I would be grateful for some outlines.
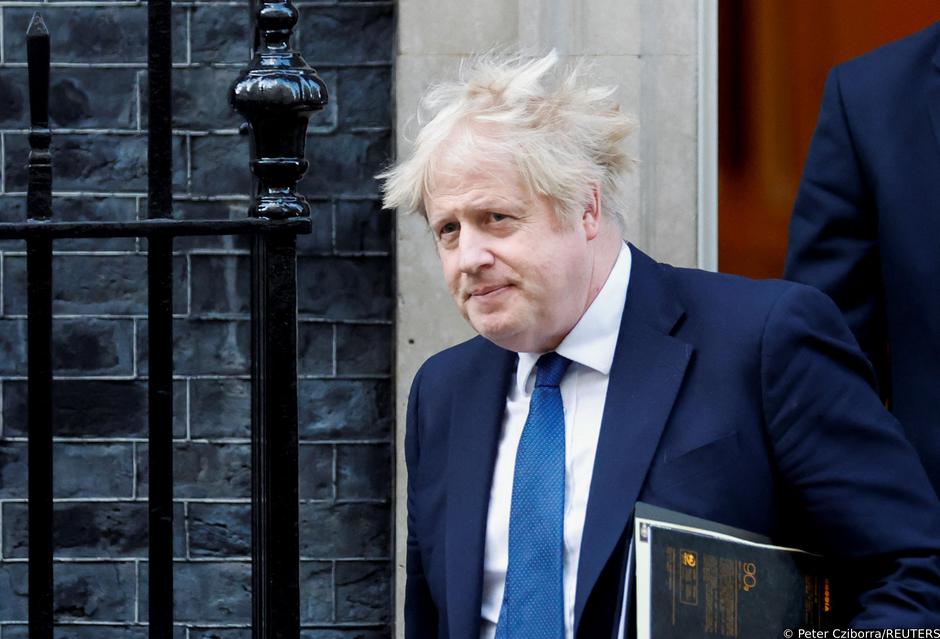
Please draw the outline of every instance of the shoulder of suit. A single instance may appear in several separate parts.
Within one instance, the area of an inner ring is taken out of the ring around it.
[[[466,341],[443,350],[429,357],[420,368],[419,374],[435,379],[445,378],[449,379],[469,373],[498,359],[506,356],[507,352],[481,336],[477,336]]]
[[[884,83],[895,81],[902,84],[909,80],[909,73],[924,74],[932,72],[933,60],[940,47],[940,22],[936,22],[926,28],[898,40],[893,41],[838,65],[835,70],[842,82],[865,84],[872,83],[884,88]]]
[[[777,279],[755,279],[739,275],[707,271],[699,269],[676,267],[663,265],[668,272],[670,283],[680,298],[686,306],[707,306],[719,312],[726,312],[732,302],[736,308],[772,305],[782,294],[795,286],[804,286],[793,282]]]
[[[788,314],[795,304],[822,311],[822,307],[833,305],[828,297],[817,289],[803,284],[779,279],[753,279],[736,275],[710,272],[696,269],[665,267],[668,273],[670,286],[685,311],[683,322],[686,330],[679,332],[686,334],[704,331],[716,339],[727,340],[739,344],[760,336],[772,317]]]

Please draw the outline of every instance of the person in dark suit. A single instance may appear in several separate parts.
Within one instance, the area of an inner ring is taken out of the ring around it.
[[[556,57],[525,61],[478,61],[459,82],[437,86],[423,102],[430,114],[410,157],[384,173],[385,205],[426,215],[454,301],[480,336],[433,356],[421,367],[413,382],[407,413],[408,520],[405,633],[409,639],[603,638],[620,635],[633,510],[637,500],[749,530],[829,555],[851,568],[853,592],[843,613],[858,627],[938,627],[940,617],[940,505],[908,440],[873,390],[872,372],[832,301],[811,287],[780,281],[762,282],[659,264],[621,239],[619,177],[631,164],[621,145],[633,125],[610,98],[613,91],[586,84],[577,72],[557,78]]]
[[[919,453],[936,490],[940,491],[940,204],[940,22],[922,31],[833,68],[828,78],[817,124],[791,220],[785,278],[815,286],[830,296],[841,309],[857,341],[875,367],[881,392]]]

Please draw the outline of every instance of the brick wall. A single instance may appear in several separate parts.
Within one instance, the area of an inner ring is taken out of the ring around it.
[[[306,150],[312,167],[299,188],[312,201],[314,233],[299,238],[300,455],[302,620],[305,639],[388,637],[393,580],[390,491],[392,479],[391,324],[392,308],[391,219],[379,210],[374,175],[390,155],[391,68],[394,15],[393,2],[296,3],[302,17],[292,43],[321,74],[330,89],[330,106],[313,120]],[[57,638],[106,639],[147,637],[146,242],[129,239],[57,241],[54,262],[55,436],[55,565]],[[184,238],[175,242],[175,523],[176,636],[181,639],[238,639],[250,637],[250,537],[248,255],[244,238]],[[51,33],[55,218],[61,220],[125,220],[146,215],[146,4],[123,2],[0,2],[0,221],[24,221],[28,114],[24,41],[30,15],[40,9]],[[248,13],[244,2],[174,2],[174,149],[175,213],[182,218],[244,217],[249,186],[247,138],[238,134],[239,118],[227,106],[228,88],[247,59]],[[26,639],[26,609],[25,245],[17,242],[0,243],[0,639]]]

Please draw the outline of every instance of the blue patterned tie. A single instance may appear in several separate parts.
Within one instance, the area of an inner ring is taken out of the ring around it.
[[[536,380],[527,418],[516,455],[509,526],[509,558],[504,595],[496,631],[496,639],[564,639],[563,562],[564,504],[565,488],[565,430],[563,405],[559,384],[571,361],[555,353],[548,353],[538,359]]]

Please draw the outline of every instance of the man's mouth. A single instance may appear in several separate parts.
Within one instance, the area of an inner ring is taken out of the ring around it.
[[[509,284],[499,285],[483,286],[470,290],[469,297],[473,297],[484,298],[497,295],[504,290],[509,288]]]

